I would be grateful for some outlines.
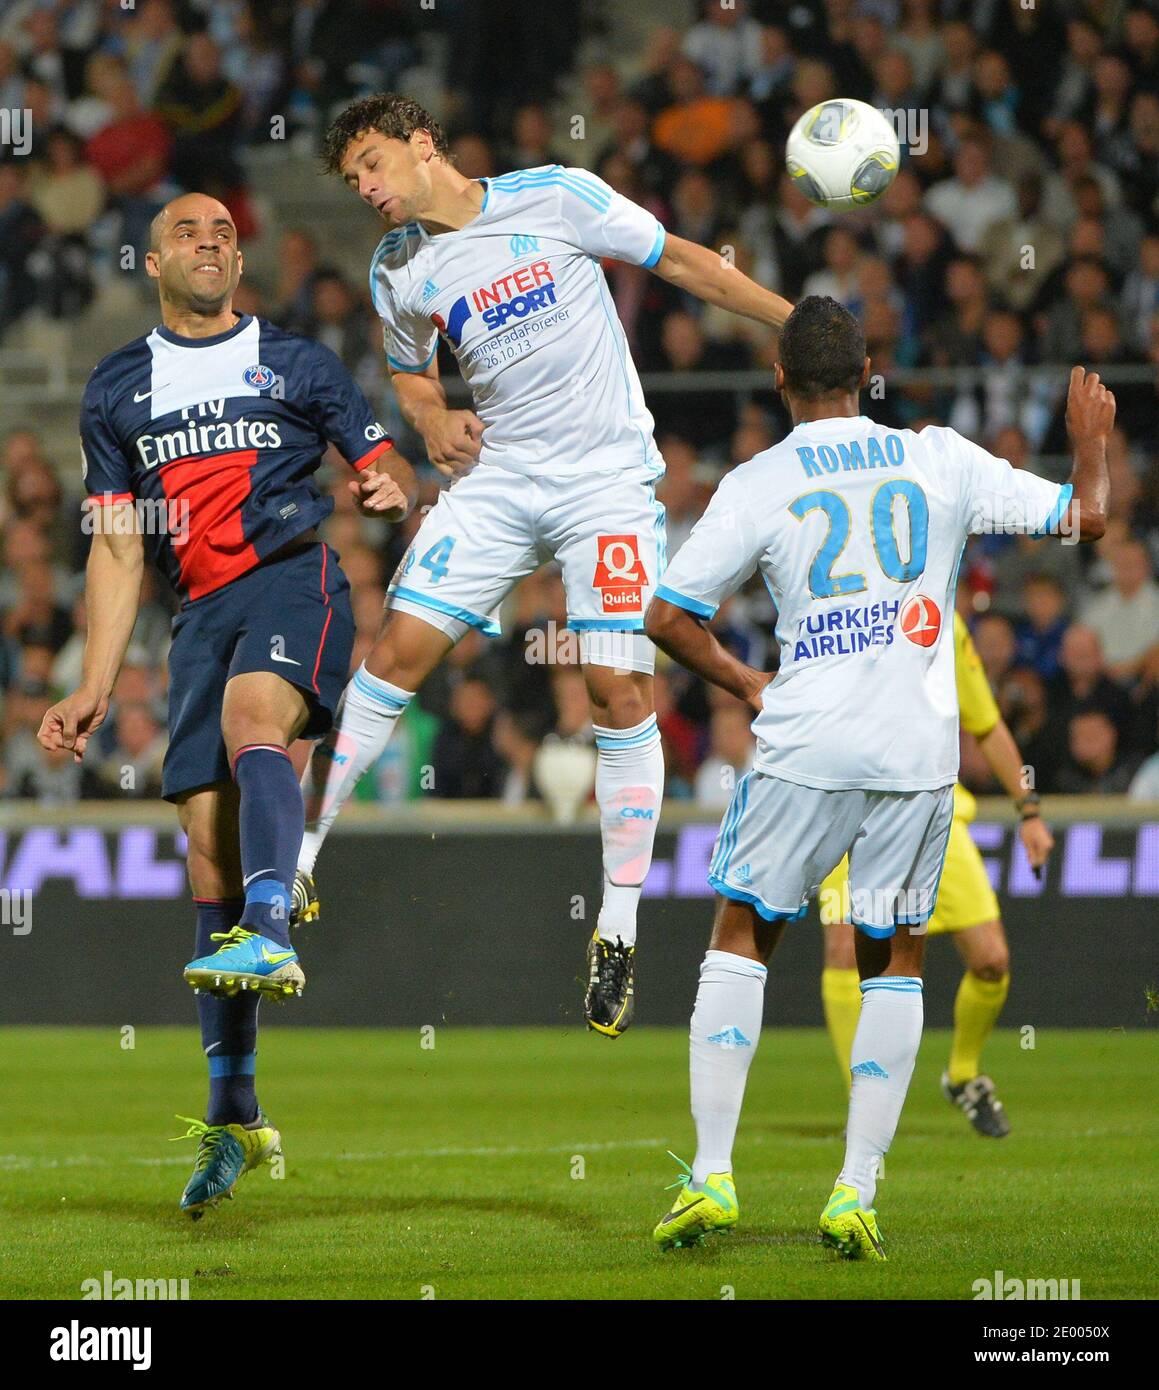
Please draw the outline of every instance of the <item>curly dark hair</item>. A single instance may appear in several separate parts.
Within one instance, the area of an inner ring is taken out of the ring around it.
[[[344,155],[351,142],[372,130],[388,138],[407,141],[416,130],[426,130],[430,135],[437,155],[449,159],[449,148],[443,130],[428,112],[412,99],[393,94],[376,94],[354,102],[343,110],[330,125],[324,140],[322,155],[325,173],[339,173]]]
[[[859,388],[866,352],[865,333],[852,313],[832,297],[812,295],[801,299],[781,329],[778,356],[784,371],[785,385],[794,395],[809,399],[841,392],[856,392]]]

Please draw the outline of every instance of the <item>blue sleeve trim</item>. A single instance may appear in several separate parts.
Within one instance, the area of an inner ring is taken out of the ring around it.
[[[436,356],[438,346],[437,339],[435,345],[426,360],[417,366],[400,362],[395,359],[388,353],[387,358],[388,364],[392,369],[409,373],[416,373],[424,371],[429,366]]]
[[[640,264],[645,268],[651,269],[657,264],[663,253],[666,240],[666,230],[661,224],[657,223],[657,232],[652,248],[648,255]]]
[[[717,611],[717,605],[710,605],[694,598],[687,596],[662,583],[656,588],[654,596],[703,618],[712,619]]]
[[[1062,517],[1070,503],[1073,493],[1073,485],[1069,483],[1060,486],[1058,497],[1052,509],[1042,527],[1033,534],[1037,536],[1043,536],[1057,533]]]

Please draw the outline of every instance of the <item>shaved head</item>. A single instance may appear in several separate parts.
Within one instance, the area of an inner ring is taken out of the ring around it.
[[[200,193],[188,193],[173,199],[160,210],[150,224],[149,250],[155,252],[160,249],[160,241],[166,230],[185,220],[191,221],[206,217],[215,222],[222,222],[233,228],[234,224],[228,209],[218,200]]]

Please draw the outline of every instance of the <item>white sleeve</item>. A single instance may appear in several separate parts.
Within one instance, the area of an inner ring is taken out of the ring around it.
[[[392,370],[416,373],[423,371],[433,359],[437,350],[438,330],[431,318],[406,312],[401,306],[385,273],[375,261],[370,271],[370,291],[372,300],[383,325],[383,339],[388,365]]]
[[[1071,484],[1056,484],[1024,469],[1018,469],[952,430],[947,430],[948,441],[952,443],[952,456],[961,470],[963,510],[969,534],[1027,534],[1044,535],[1058,533],[1073,492]]]
[[[663,251],[666,233],[664,228],[652,214],[615,191],[603,180],[583,169],[560,167],[555,185],[559,192],[561,220],[574,245],[597,258],[608,257],[651,268],[658,262]]]
[[[655,596],[705,619],[711,619],[723,601],[741,587],[756,569],[763,547],[757,535],[751,506],[741,488],[727,476],[721,483],[704,513],[664,574]]]

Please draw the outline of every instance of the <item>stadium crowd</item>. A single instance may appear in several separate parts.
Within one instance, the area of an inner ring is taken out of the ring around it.
[[[550,43],[528,0],[442,0],[430,11],[388,0],[116,0],[10,0],[0,11],[0,110],[30,112],[39,137],[27,154],[0,159],[0,341],[26,313],[69,319],[87,309],[122,245],[142,246],[151,216],[175,190],[196,187],[224,198],[245,241],[257,224],[246,186],[246,155],[282,113],[295,140],[312,148],[335,106],[367,91],[400,86],[421,57],[421,25],[441,26],[446,60],[442,117],[460,170],[477,177],[553,162],[588,167],[682,236],[716,248],[786,298],[831,293],[861,317],[883,390],[864,397],[864,413],[901,428],[948,423],[1020,467],[1064,477],[1067,446],[1062,399],[1069,364],[1141,369],[1115,389],[1119,421],[1109,449],[1112,492],[1108,533],[1094,549],[997,534],[974,539],[963,557],[958,598],[1006,718],[1042,791],[1159,797],[1159,6],[1154,0],[1064,0],[1028,9],[1018,0],[756,0],[654,6],[688,23],[655,25],[639,60],[575,61],[611,31],[600,4],[559,7]],[[84,538],[67,460],[48,458],[36,429],[8,419],[0,445],[0,685],[4,693],[0,795],[57,804],[81,797],[156,796],[165,746],[165,661],[172,602],[152,573],[110,714],[83,767],[40,750],[34,736],[46,704],[77,683],[84,631]],[[533,762],[545,738],[590,743],[587,703],[557,574],[550,566],[523,582],[508,606],[501,641],[470,633],[425,687],[360,796],[390,802],[418,796],[538,798]],[[789,424],[772,389],[741,394],[688,389],[649,393],[667,473],[658,495],[667,507],[670,554],[688,534],[724,472],[781,439]],[[902,171],[878,205],[840,217],[808,204],[784,170],[784,139],[803,109],[839,94],[905,113]],[[323,340],[390,414],[377,324],[362,281],[350,283],[307,229],[282,231],[276,282],[243,284],[236,306]],[[606,266],[617,308],[642,373],[770,369],[776,348],[756,326],[686,299],[640,267]],[[663,663],[655,680],[671,795],[722,807],[753,753],[745,707]],[[380,621],[382,592],[421,516],[390,534],[355,513],[338,464],[325,477],[337,504],[327,530],[353,585],[360,662]],[[746,660],[768,669],[776,660],[771,600],[758,581],[724,605],[716,624]],[[918,367],[981,368],[975,385],[891,384],[891,370]],[[963,779],[977,791],[997,790],[974,744],[964,736]],[[521,82],[503,82],[485,55],[502,43]],[[439,479],[427,471],[424,502],[432,502]]]

